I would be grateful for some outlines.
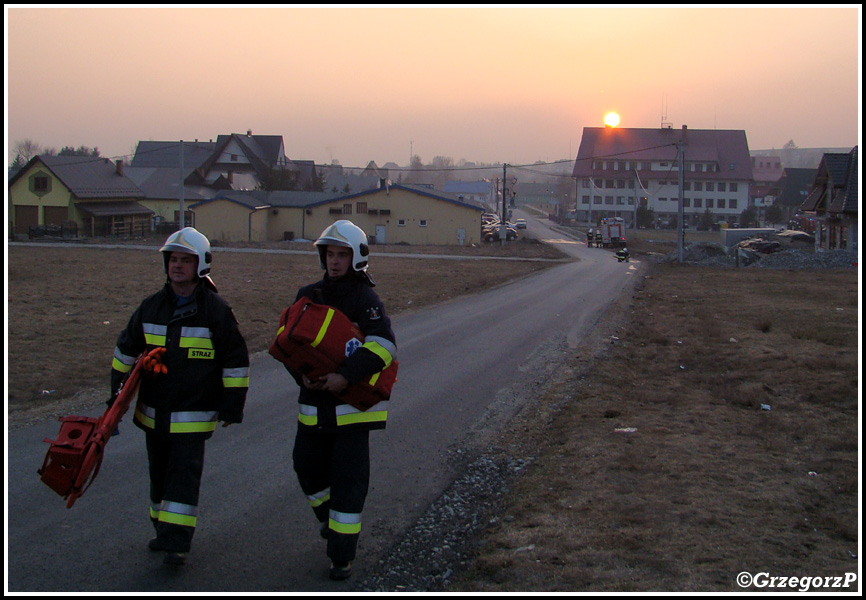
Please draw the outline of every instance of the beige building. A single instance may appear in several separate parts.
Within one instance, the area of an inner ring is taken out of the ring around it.
[[[336,198],[331,194],[320,192],[274,192],[224,193],[190,206],[195,215],[195,226],[212,240],[229,241],[276,241],[292,239],[314,239],[328,226],[339,219],[348,219],[363,229],[374,243],[385,244],[440,245],[467,245],[480,243],[482,208],[430,191],[398,185],[394,185]]]

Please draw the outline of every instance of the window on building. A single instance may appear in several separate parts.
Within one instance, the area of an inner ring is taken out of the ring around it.
[[[706,207],[709,208],[713,208],[714,204],[713,203],[713,199],[706,199]]]
[[[605,188],[612,189],[615,187],[615,183],[614,180],[605,180]]]
[[[683,203],[683,207],[690,207],[691,205],[691,199],[689,198],[684,198]]]
[[[42,176],[38,176],[33,179],[33,188],[35,192],[44,192],[48,191],[48,177]]]
[[[715,183],[713,182],[707,182],[706,185],[706,191],[715,191]]]
[[[406,225],[406,220],[404,219],[398,219],[398,227],[405,227]]]
[[[616,204],[619,205],[623,205],[625,204],[625,200],[623,196],[617,196],[616,199]]]
[[[731,182],[729,186],[729,191],[732,192],[737,192],[737,183],[733,182]]]
[[[728,204],[728,208],[731,209],[737,209],[737,200],[735,199],[729,199]]]
[[[352,213],[352,205],[353,204],[349,203],[343,205],[343,209],[342,214],[349,215],[353,214]]]
[[[727,191],[726,190],[726,183],[724,182],[718,182],[718,191],[723,192]]]
[[[605,196],[605,204],[608,205],[613,205],[613,196]]]
[[[597,195],[593,197],[593,204],[597,204],[598,205],[602,204],[602,197]]]
[[[619,179],[621,180],[616,180],[616,185],[617,189],[625,189],[626,185],[624,184],[626,184],[625,180]]]
[[[687,191],[691,191],[691,182],[689,181],[684,181],[683,186],[684,190]]]
[[[700,198],[696,198],[694,201],[694,207],[697,208],[702,208],[702,199]]]
[[[366,214],[368,211],[368,207],[366,202],[357,202],[356,205],[356,210],[357,214]]]
[[[694,191],[703,191],[703,182],[696,181],[695,183],[694,181]]]
[[[669,199],[666,197],[659,197],[659,202],[665,202]]]
[[[582,198],[582,204],[588,205],[590,202],[590,196],[588,195],[583,195]]]
[[[419,222],[419,227],[427,227],[428,223],[427,219],[420,219]]]

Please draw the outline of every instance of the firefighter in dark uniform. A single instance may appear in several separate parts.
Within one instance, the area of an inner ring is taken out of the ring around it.
[[[327,555],[331,561],[329,576],[336,581],[350,577],[361,527],[361,515],[368,490],[369,474],[369,431],[386,427],[388,401],[383,401],[364,411],[353,407],[340,395],[347,387],[383,370],[396,359],[395,337],[381,300],[372,288],[374,284],[367,272],[369,253],[366,234],[350,221],[340,220],[325,229],[315,243],[325,274],[322,281],[300,288],[295,301],[303,297],[338,309],[360,328],[365,337],[363,345],[340,364],[336,371],[314,381],[286,367],[300,387],[299,402],[299,420],[293,453],[293,463],[301,488],[321,525],[320,534],[327,539]]]
[[[150,517],[157,535],[147,544],[152,551],[165,551],[164,563],[177,565],[184,564],[196,526],[200,483],[203,469],[205,441],[212,436],[219,421],[225,426],[241,422],[249,381],[249,354],[232,309],[218,294],[209,276],[211,261],[210,245],[206,237],[195,229],[187,227],[171,235],[162,248],[167,281],[162,290],[144,300],[131,317],[118,339],[111,371],[112,403],[124,377],[132,368],[138,355],[155,347],[167,348],[162,360],[168,372],[146,374],[142,379],[133,421],[145,433],[150,475]]]

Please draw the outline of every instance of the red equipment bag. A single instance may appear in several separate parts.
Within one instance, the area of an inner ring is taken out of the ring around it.
[[[283,311],[277,335],[269,349],[270,354],[288,367],[312,380],[336,371],[338,366],[364,343],[364,334],[349,319],[344,313],[332,307],[315,303],[307,298],[302,298]],[[365,380],[349,386],[340,396],[341,400],[361,410],[366,410],[380,401],[389,399],[393,386],[397,379],[398,361],[393,361],[387,368]]]
[[[42,466],[38,471],[42,481],[61,496],[68,499],[67,508],[71,508],[74,503],[95,480],[104,456],[104,449],[137,392],[143,370],[166,373],[165,366],[159,361],[166,348],[155,348],[138,358],[134,367],[122,384],[114,403],[98,418],[71,416],[60,418],[61,428],[56,440],[44,439],[50,445]]]

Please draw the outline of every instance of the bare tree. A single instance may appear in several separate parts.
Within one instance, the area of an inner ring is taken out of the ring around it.
[[[25,139],[16,142],[13,151],[16,155],[21,157],[21,160],[25,163],[42,152],[42,148],[40,144],[30,139]]]

